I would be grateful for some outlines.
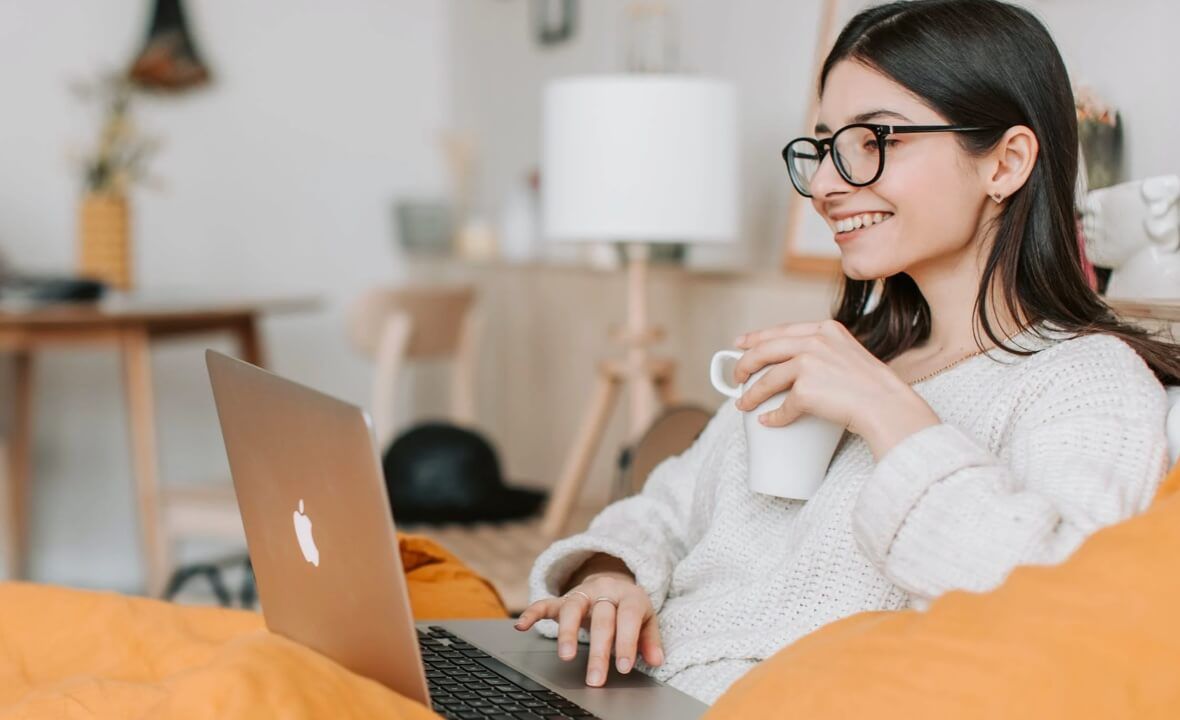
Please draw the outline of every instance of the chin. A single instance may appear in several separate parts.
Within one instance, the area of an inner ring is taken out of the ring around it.
[[[854,252],[841,254],[841,264],[843,273],[852,280],[873,280],[890,276],[900,271],[894,262],[888,262],[881,258],[863,257]]]

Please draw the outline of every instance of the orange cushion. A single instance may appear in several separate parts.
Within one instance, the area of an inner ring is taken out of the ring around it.
[[[1029,566],[1016,569],[1000,587],[988,593],[950,592],[932,603],[928,611],[875,612],[858,614],[820,629],[766,660],[730,688],[712,708],[707,718],[871,718],[875,720],[927,718],[1180,718],[1180,505],[1180,468],[1179,464],[1169,473],[1148,512],[1095,533],[1065,562],[1057,566]]]
[[[500,595],[489,582],[471,570],[451,553],[433,541],[422,536],[399,533],[399,550],[407,580],[413,614],[418,620],[435,619],[503,619],[509,617]]]
[[[0,583],[0,720],[23,718],[174,718],[231,720],[262,717],[418,720],[438,719],[432,711],[366,678],[355,675],[325,657],[265,630],[261,616],[253,612],[177,605],[141,598],[20,583]],[[423,537],[399,535],[399,545],[408,580],[411,603],[416,618],[502,618],[508,616],[495,591],[449,553]]]

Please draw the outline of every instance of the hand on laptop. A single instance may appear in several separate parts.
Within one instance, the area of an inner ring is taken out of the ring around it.
[[[606,680],[613,644],[617,669],[622,673],[630,673],[638,650],[649,665],[659,666],[664,660],[657,619],[647,593],[635,583],[634,578],[618,560],[602,556],[608,562],[613,561],[622,568],[601,569],[584,574],[564,596],[539,600],[528,607],[521,615],[515,627],[523,632],[542,619],[558,620],[558,654],[561,659],[570,660],[576,656],[578,629],[587,626],[590,634],[590,649],[586,682],[589,686],[601,686]],[[593,569],[590,562],[582,570]]]

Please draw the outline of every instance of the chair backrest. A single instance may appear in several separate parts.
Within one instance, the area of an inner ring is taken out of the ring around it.
[[[476,301],[475,289],[470,286],[432,287],[378,288],[365,292],[353,306],[349,321],[351,339],[357,348],[368,354],[375,355],[391,318],[397,314],[406,315],[412,329],[405,350],[405,358],[410,360],[454,357],[462,351],[469,320]]]
[[[642,437],[631,447],[625,450],[612,500],[622,499],[641,490],[652,470],[665,459],[687,450],[701,433],[712,417],[713,413],[701,407],[692,405],[681,405],[665,409],[652,423]]]
[[[452,360],[451,393],[451,420],[460,424],[473,424],[475,420],[474,393],[477,331],[476,294],[474,287],[464,285],[448,287],[437,286],[372,289],[363,294],[354,305],[349,317],[349,334],[354,345],[361,351],[374,357],[375,363],[372,396],[370,407],[378,442],[383,449],[392,439],[395,425],[393,418],[398,377],[405,362],[420,360]]]

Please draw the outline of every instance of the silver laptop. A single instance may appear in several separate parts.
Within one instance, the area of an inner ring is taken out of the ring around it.
[[[359,408],[213,351],[206,351],[208,370],[267,627],[432,708],[447,718],[564,717],[641,718],[652,720],[697,718],[708,706],[639,672],[622,675],[612,668],[604,688],[585,686],[587,654],[584,646],[574,661],[559,660],[553,641],[514,629],[511,620],[415,622],[412,617],[390,506],[368,416]]]

